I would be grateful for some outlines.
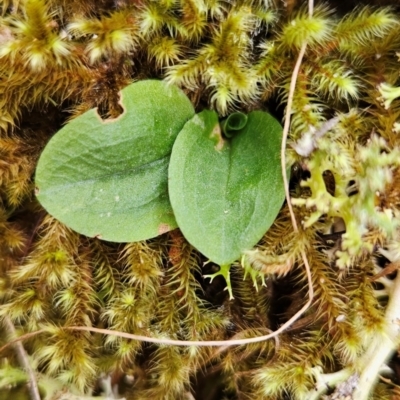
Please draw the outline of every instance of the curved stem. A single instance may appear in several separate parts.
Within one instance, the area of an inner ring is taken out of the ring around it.
[[[292,75],[289,89],[287,106],[285,116],[281,147],[281,168],[285,191],[285,195],[289,210],[294,231],[298,233],[299,229],[293,209],[289,189],[289,184],[286,172],[286,154],[287,140],[289,131],[291,114],[293,101],[297,78],[306,49],[308,43],[304,42],[299,53]],[[312,283],[311,271],[307,256],[303,248],[301,255],[306,271],[308,283],[308,296],[309,298],[307,302],[298,313],[289,320],[286,327],[290,325],[298,319],[311,305],[314,295]],[[312,17],[314,6],[314,0],[309,0],[308,5],[309,17]],[[281,328],[286,325],[285,323]]]
[[[286,198],[291,218],[293,229],[297,232],[299,231],[298,226],[291,201],[289,189],[289,184],[287,176],[286,168],[286,153],[287,141],[290,124],[290,118],[292,107],[294,94],[297,78],[299,71],[305,52],[308,43],[304,43],[301,48],[293,71],[289,90],[287,106],[286,110],[282,137],[281,150],[281,166]]]

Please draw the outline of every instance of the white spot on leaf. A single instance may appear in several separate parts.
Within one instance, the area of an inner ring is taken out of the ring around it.
[[[201,118],[196,114],[192,119],[192,121],[195,125],[200,126],[203,130],[205,127],[205,125],[203,119]]]

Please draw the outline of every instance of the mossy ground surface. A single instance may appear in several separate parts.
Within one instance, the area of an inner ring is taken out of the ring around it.
[[[396,277],[400,254],[399,215],[400,195],[400,104],[397,91],[400,67],[400,8],[397,1],[341,1],[315,2],[313,17],[308,16],[307,1],[129,0],[104,1],[86,0],[3,0],[0,4],[0,327],[0,346],[10,341],[14,330],[20,335],[45,328],[45,332],[23,341],[23,347],[9,346],[0,355],[0,399],[31,398],[23,355],[32,369],[43,399],[108,399],[284,400],[331,399],[353,395],[354,387],[343,393],[338,384],[364,375],[372,346],[386,337],[391,300],[395,298]],[[306,41],[307,47],[296,82],[286,158],[292,167],[290,190],[300,231],[295,233],[286,202],[275,222],[254,250],[230,268],[234,300],[229,300],[225,281],[219,277],[210,282],[202,276],[216,272],[219,267],[208,261],[176,230],[144,242],[116,244],[78,235],[45,212],[36,200],[34,174],[37,161],[48,140],[69,120],[96,106],[104,118],[120,115],[119,91],[132,81],[153,78],[181,86],[198,112],[209,107],[223,117],[234,111],[268,110],[283,123],[292,75],[299,51]],[[250,345],[230,347],[181,347],[151,344],[113,336],[61,329],[70,326],[104,328],[151,337],[187,340],[219,340],[260,336],[279,328],[307,302],[308,285],[302,255],[304,251],[310,264],[314,294],[312,305],[301,318],[276,339]],[[388,353],[389,374],[369,390],[372,400],[399,399],[399,365],[394,344]],[[374,378],[386,373],[378,364]],[[253,271],[258,288],[245,272]]]

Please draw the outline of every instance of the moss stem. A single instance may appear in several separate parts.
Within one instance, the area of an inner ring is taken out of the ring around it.
[[[359,365],[364,366],[361,371],[359,383],[353,395],[353,400],[367,400],[385,362],[390,358],[397,348],[400,338],[400,306],[400,274],[398,274],[394,281],[385,315],[385,325],[381,333],[377,333],[361,360]]]
[[[351,376],[352,371],[350,368],[346,368],[333,373],[329,373],[325,374],[321,372],[322,368],[319,366],[312,368],[315,381],[315,388],[308,393],[307,400],[316,400],[320,399],[322,395],[326,393],[329,389],[346,380]]]

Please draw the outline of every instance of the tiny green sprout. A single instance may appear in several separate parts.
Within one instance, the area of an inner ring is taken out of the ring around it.
[[[235,113],[229,115],[226,119],[222,121],[221,126],[221,128],[225,136],[225,137],[230,138],[236,133],[241,130],[246,126],[248,117],[243,113],[239,112],[235,112]]]

